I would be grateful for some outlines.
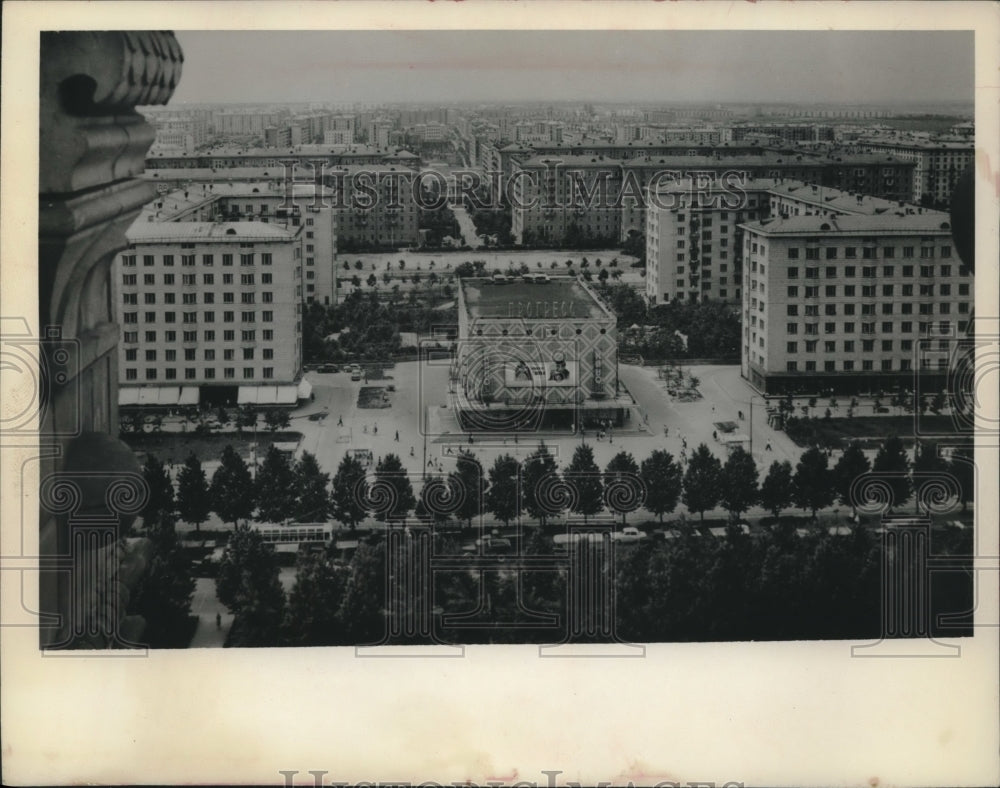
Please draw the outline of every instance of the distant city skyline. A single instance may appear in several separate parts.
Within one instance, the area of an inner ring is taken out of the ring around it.
[[[177,31],[185,55],[184,74],[172,103],[527,103],[540,102],[752,104],[756,103],[867,104],[899,105],[973,103],[974,71],[972,31],[367,31]]]

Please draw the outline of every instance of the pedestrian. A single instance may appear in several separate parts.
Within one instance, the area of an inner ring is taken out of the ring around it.
[[[713,434],[713,440],[718,441],[718,438],[717,431],[713,430],[712,436]]]
[[[398,442],[399,442],[399,434],[398,430],[396,430],[395,435],[395,441]]]
[[[410,456],[413,457],[415,456],[414,452],[414,448],[415,447],[411,446],[410,451]]]
[[[217,629],[221,629],[221,614],[217,612],[216,617],[216,619]]]
[[[342,416],[339,416],[338,419],[338,426],[343,426],[343,421]]]
[[[772,451],[772,447],[769,441],[766,445],[765,450],[768,451]]]
[[[373,425],[373,434],[375,435],[379,434],[378,433],[377,423]]]

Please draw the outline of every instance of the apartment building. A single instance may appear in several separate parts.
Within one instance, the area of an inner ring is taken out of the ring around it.
[[[298,399],[302,352],[302,244],[305,228],[258,222],[159,221],[147,210],[127,232],[128,247],[115,257],[115,289],[121,335],[119,346],[120,404],[166,407],[229,402],[293,405]]]
[[[741,223],[758,220],[807,216],[826,218],[835,216],[918,215],[927,210],[916,205],[848,192],[815,184],[781,178],[760,178],[743,180],[741,176],[698,182],[688,179],[660,184],[655,195],[650,195],[646,223],[647,272],[646,297],[650,304],[664,303],[673,299],[694,300],[704,298],[740,302],[742,298],[743,234]]]
[[[763,393],[853,393],[914,387],[914,376],[920,373],[922,390],[945,388],[950,338],[966,331],[973,309],[974,284],[972,275],[953,251],[948,215],[937,211],[910,212],[900,210],[876,215],[830,216],[800,215],[743,224],[742,376]]]
[[[914,138],[867,137],[859,140],[857,145],[860,150],[891,155],[899,159],[915,163],[912,173],[911,199],[941,207],[947,207],[950,203],[952,193],[959,178],[975,161],[975,149],[973,140],[951,142]]]

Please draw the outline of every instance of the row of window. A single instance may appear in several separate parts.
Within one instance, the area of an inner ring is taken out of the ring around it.
[[[181,267],[191,267],[196,265],[197,254],[181,254]],[[122,254],[122,263],[123,267],[136,267],[138,255],[134,254]],[[253,266],[255,262],[255,253],[240,253],[240,266]],[[166,267],[173,267],[175,263],[175,254],[163,254],[161,258],[161,264]],[[201,254],[201,264],[208,267],[214,266],[215,254]],[[143,267],[153,267],[156,263],[156,255],[147,254],[142,256]],[[235,255],[230,253],[221,254],[221,265],[226,266],[233,266]],[[273,253],[261,253],[261,265],[269,266],[273,264]],[[253,246],[253,244],[240,244],[244,246]]]
[[[139,324],[139,312],[124,312],[123,317],[123,323],[127,325]],[[198,312],[181,312],[183,324],[198,323]],[[257,313],[253,311],[242,311],[241,316],[241,322],[250,323],[256,322]],[[176,323],[177,312],[169,311],[163,313],[163,323]],[[158,322],[156,312],[144,312],[143,323],[153,323]],[[216,313],[212,311],[205,311],[202,315],[202,322],[211,323],[215,322]],[[261,322],[274,322],[274,311],[266,310],[261,313]],[[222,311],[222,322],[235,322],[235,311]]]
[[[920,333],[927,333],[933,325],[937,325],[942,332],[950,331],[951,321],[923,321],[916,323],[909,321],[904,321],[898,324],[898,332],[903,333],[913,333],[915,324],[919,329]],[[841,324],[843,333],[855,333],[855,329],[860,325],[860,334],[875,334],[877,325],[876,321],[857,323],[851,322],[845,322]],[[809,335],[819,335],[819,323],[804,323],[802,334]],[[880,324],[879,329],[882,334],[895,333],[897,324],[890,321],[885,321]],[[798,335],[800,324],[791,322],[786,324],[786,333],[790,335]],[[837,334],[837,323],[827,322],[823,324],[825,334]],[[964,321],[958,323],[960,331],[964,330]]]
[[[822,343],[822,351],[818,340],[810,340],[801,343],[794,341],[786,342],[786,352],[790,354],[798,353],[801,346],[805,353],[814,353],[818,352],[831,353],[837,353],[837,341],[826,341]],[[897,350],[905,352],[912,352],[914,345],[914,339],[904,339],[899,341],[898,348],[893,339],[878,340],[878,352],[893,352]],[[876,352],[876,339],[867,339],[860,342],[861,352],[866,353]],[[857,352],[858,343],[853,340],[844,340],[841,344],[843,353],[852,353]],[[948,351],[952,346],[951,340],[947,339],[937,340],[937,350]],[[925,340],[923,349],[928,350],[932,349],[933,340]]]
[[[125,348],[125,362],[133,362],[138,360],[138,348]],[[155,363],[158,359],[158,349],[146,349],[144,353],[145,361]],[[177,360],[177,349],[170,348],[163,351],[165,362],[172,362]],[[183,353],[184,361],[195,361],[197,353],[195,348],[184,348]],[[203,361],[214,361],[216,356],[216,348],[205,348],[203,352]],[[244,360],[253,360],[255,355],[255,347],[244,347],[242,351]],[[229,361],[235,359],[235,349],[228,348],[223,350],[223,360]],[[271,360],[275,357],[273,348],[262,348],[262,356],[264,360]],[[244,337],[244,341],[253,341],[249,340]],[[246,334],[255,332],[242,332]]]
[[[823,361],[823,372],[852,371],[875,371],[876,365],[874,359],[863,359],[858,367],[855,360],[841,360],[838,367],[838,362],[834,360]],[[879,362],[878,369],[883,372],[902,371],[911,371],[913,367],[911,359],[884,359]],[[934,359],[921,359],[921,367],[925,369],[947,370],[948,366],[948,358]],[[799,372],[799,362],[789,360],[786,364],[786,372]],[[817,371],[817,361],[804,361],[804,371],[809,372]]]
[[[803,286],[801,295],[805,298],[820,298],[820,286]],[[921,285],[917,293],[923,297],[935,297],[935,285]],[[861,297],[873,298],[877,297],[876,285],[863,286],[860,293]],[[828,285],[823,287],[823,297],[828,298],[838,297],[838,285]],[[856,286],[844,285],[842,289],[842,296],[851,298],[859,296]],[[900,297],[911,297],[915,295],[912,285],[902,285],[900,291]],[[788,286],[786,290],[787,298],[798,298],[800,294],[800,287],[796,286]],[[952,296],[952,289],[950,284],[942,284],[936,292],[941,296]],[[968,284],[958,284],[958,296],[970,296],[970,288]],[[883,297],[894,297],[895,292],[891,285],[882,287]]]
[[[158,370],[154,368],[147,368],[144,372],[144,380],[149,381],[158,381]],[[135,381],[139,379],[138,368],[125,368],[125,376],[127,381]],[[199,376],[195,368],[184,368],[184,380],[196,380]],[[164,380],[177,380],[177,368],[165,368],[164,373]],[[248,380],[255,379],[256,375],[254,367],[244,367],[243,372],[243,379]],[[274,367],[263,367],[260,376],[264,379],[274,379]],[[216,380],[216,369],[208,368],[202,371],[202,377],[207,380]],[[235,368],[228,367],[223,369],[223,379],[235,379],[236,375]]]
[[[882,302],[879,311],[875,303],[860,304],[860,315],[875,315],[878,311],[884,315],[892,315],[896,313],[897,305],[900,314],[907,315],[914,313],[914,302],[904,302],[897,304],[890,302]],[[827,316],[836,316],[840,314],[847,316],[855,315],[858,304],[852,303],[839,304],[826,302],[823,306],[823,314]],[[785,313],[790,317],[802,315],[808,317],[817,317],[821,314],[819,304],[811,304],[801,305],[801,310],[799,304],[787,304]],[[920,303],[917,310],[917,314],[933,314],[935,303]],[[937,304],[937,314],[951,314],[951,302],[941,302]],[[970,313],[970,305],[966,302],[959,302],[958,307],[958,312],[964,314]]]
[[[184,330],[182,334],[182,342],[187,343],[193,343],[198,341],[198,332],[194,330]],[[139,331],[125,331],[123,339],[125,344],[134,344],[139,342]],[[143,336],[146,343],[154,343],[158,341],[158,332],[154,330],[149,330],[144,332]],[[241,341],[256,341],[256,332],[252,330],[242,330],[241,335]],[[177,331],[168,330],[163,333],[163,341],[168,342],[177,342]],[[216,330],[204,330],[203,335],[203,342],[216,342]],[[222,342],[235,342],[235,330],[226,330],[222,332]],[[274,331],[270,329],[264,329],[261,333],[262,340],[266,342],[274,341]]]
[[[825,278],[852,278],[857,276],[857,269],[854,265],[841,268],[829,266],[824,270]],[[923,278],[935,277],[935,265],[920,265],[919,270],[919,276]],[[877,266],[862,266],[861,271],[861,278],[874,278],[878,275]],[[804,269],[804,279],[819,279],[820,267],[809,267]],[[952,277],[952,265],[939,265],[939,277]],[[895,266],[887,265],[882,267],[882,278],[891,278],[895,276]],[[903,265],[900,274],[904,277],[913,277],[915,269],[914,265]],[[799,267],[787,267],[787,278],[796,279],[799,275]],[[958,271],[959,275],[968,276],[970,272],[966,266],[960,265]]]
[[[191,293],[182,293],[182,305],[198,305],[198,292]],[[256,304],[256,292],[244,292],[240,294],[240,304]],[[139,303],[137,293],[123,293],[123,301],[124,305],[135,305]],[[155,305],[157,301],[157,293],[143,293],[143,304],[148,305]],[[228,292],[222,294],[222,304],[236,304],[235,293]],[[215,303],[215,293],[208,292],[201,294],[203,304],[210,305]],[[163,304],[171,305],[176,303],[176,293],[163,293]],[[274,302],[273,292],[266,291],[261,293],[261,302],[270,304]]]
[[[122,277],[123,286],[136,286],[138,282],[138,275],[125,273]],[[245,273],[240,276],[240,285],[256,285],[256,278],[254,273]],[[183,274],[181,278],[181,284],[186,286],[197,285],[197,276],[193,274]],[[144,274],[143,279],[143,286],[156,286],[156,274]],[[215,285],[215,274],[205,272],[202,276],[202,285]],[[164,274],[162,284],[170,286],[176,283],[175,274]],[[231,285],[235,283],[235,278],[233,274],[222,274],[222,285]],[[260,280],[261,284],[273,284],[273,275],[269,273],[263,273]]]
[[[881,251],[881,257],[885,259],[892,259],[896,257],[897,247],[891,246],[880,247],[872,246],[863,246],[861,250],[861,259],[876,259]],[[942,245],[935,256],[935,246],[920,246],[920,258],[929,259],[937,256],[943,259],[950,258],[952,253],[951,245]],[[820,249],[816,247],[806,247],[804,251],[804,260],[820,260]],[[841,248],[831,246],[824,248],[824,259],[837,259]],[[858,247],[842,247],[843,257],[847,259],[853,259],[857,258]],[[912,246],[902,246],[901,251],[901,258],[914,258],[916,247]],[[788,247],[787,252],[788,259],[800,259],[800,254],[803,250],[797,247]]]

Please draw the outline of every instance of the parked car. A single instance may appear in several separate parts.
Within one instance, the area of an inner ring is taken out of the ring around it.
[[[338,367],[333,364],[324,364],[319,367],[318,371],[322,373],[334,373],[338,371]]]
[[[351,381],[360,381],[362,378],[361,372],[356,370],[351,373]]]

